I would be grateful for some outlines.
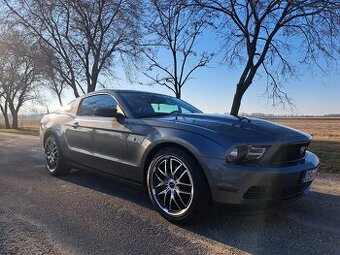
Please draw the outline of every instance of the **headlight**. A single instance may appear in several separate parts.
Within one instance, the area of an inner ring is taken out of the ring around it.
[[[229,153],[228,158],[230,162],[256,162],[260,160],[264,155],[267,150],[268,147],[261,146],[243,145],[245,146],[240,146],[236,147]]]

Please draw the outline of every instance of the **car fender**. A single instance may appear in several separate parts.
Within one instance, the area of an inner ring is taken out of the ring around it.
[[[226,148],[222,146],[214,141],[204,136],[189,132],[185,131],[179,131],[173,132],[173,130],[167,130],[167,135],[153,141],[148,139],[145,140],[144,145],[146,148],[141,158],[141,169],[147,170],[148,165],[146,164],[150,163],[149,156],[155,152],[154,150],[158,148],[162,145],[169,144],[173,144],[182,147],[192,154],[197,162],[199,163],[209,183],[211,182],[213,177],[210,172],[206,170],[207,168],[206,158],[225,158]],[[176,133],[176,137],[174,134],[171,133]]]

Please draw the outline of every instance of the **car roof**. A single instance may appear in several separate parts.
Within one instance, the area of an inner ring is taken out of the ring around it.
[[[91,95],[94,94],[92,95],[103,93],[109,93],[115,95],[122,93],[136,93],[151,94],[155,95],[170,96],[168,95],[157,93],[151,92],[139,90],[121,89],[103,89],[105,90],[100,90],[89,93],[83,96]]]

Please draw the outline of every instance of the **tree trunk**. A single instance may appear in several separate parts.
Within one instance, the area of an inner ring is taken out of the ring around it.
[[[9,118],[7,114],[5,117],[5,127],[6,129],[10,129],[11,128]]]
[[[3,111],[3,114],[5,122],[5,127],[6,129],[10,129],[11,128],[9,119],[8,114],[9,113],[4,113]]]
[[[95,91],[95,87],[91,84],[88,84],[87,89],[87,93],[90,93]]]
[[[12,128],[14,129],[18,129],[19,125],[18,127],[18,116],[19,108],[21,107],[17,107],[17,109],[12,102],[9,102],[9,108],[11,112],[12,118]]]
[[[239,110],[241,105],[241,101],[244,94],[242,87],[237,86],[236,92],[234,96],[233,102],[230,113],[231,115],[238,116]]]
[[[252,81],[255,75],[257,69],[253,69],[249,71],[249,74],[247,78],[245,80],[242,76],[236,88],[236,90],[233,101],[232,107],[230,113],[231,115],[238,116],[241,104],[242,99],[244,94],[252,83]]]
[[[7,112],[4,116],[5,120],[5,127],[6,129],[10,129],[11,128],[9,118]]]
[[[61,95],[62,94],[57,93],[57,95],[60,106],[63,106]]]
[[[12,114],[12,128],[14,129],[18,129],[18,112],[16,112],[15,110],[11,112]]]
[[[179,90],[181,89],[177,90],[175,94],[176,96],[176,98],[181,99],[181,90]]]
[[[7,107],[4,107],[0,106],[2,114],[3,114],[5,122],[5,127],[6,129],[10,129],[11,127],[10,128],[10,123],[7,110]]]

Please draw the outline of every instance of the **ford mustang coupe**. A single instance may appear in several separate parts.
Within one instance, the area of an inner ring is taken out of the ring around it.
[[[46,166],[50,174],[55,175],[65,174],[73,167],[88,170],[94,170],[134,182],[145,186],[151,201],[156,209],[167,219],[174,222],[182,222],[194,219],[206,212],[211,202],[251,205],[267,204],[272,202],[294,200],[303,196],[309,191],[312,182],[317,174],[319,163],[318,157],[307,150],[311,140],[311,136],[300,131],[260,119],[234,116],[205,114],[193,106],[179,99],[169,96],[146,92],[123,90],[106,90],[88,94],[78,98],[57,112],[46,115],[41,122],[41,139],[43,144]]]

